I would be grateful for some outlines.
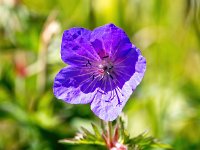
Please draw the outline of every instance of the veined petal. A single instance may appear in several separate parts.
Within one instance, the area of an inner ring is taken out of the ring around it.
[[[141,54],[140,50],[137,48],[136,51],[138,54],[138,60],[136,62],[135,67],[135,71],[133,75],[130,79],[131,80],[127,81],[127,85],[128,83],[129,85],[132,89],[133,92],[138,85],[139,85],[142,80],[144,76],[144,74],[146,70],[146,60]]]
[[[101,91],[97,91],[97,93],[94,98],[94,99],[91,104],[91,108],[94,113],[100,118],[106,121],[111,121],[115,120],[122,111],[123,108],[126,103],[130,97],[132,93],[141,81],[144,75],[146,68],[146,61],[144,57],[141,54],[139,49],[136,49],[137,54],[138,58],[136,59],[135,60],[134,64],[135,64],[133,69],[134,71],[133,75],[124,83],[122,88],[116,88],[112,91],[106,92],[108,93],[104,93]],[[121,77],[125,76],[123,73]]]
[[[127,84],[125,83],[122,89],[117,89],[117,88],[112,91],[108,92],[109,93],[104,93],[97,91],[97,93],[93,100],[91,104],[91,109],[95,114],[96,115],[100,118],[106,121],[111,121],[115,120],[122,111],[123,108],[132,93],[132,91],[131,87]]]
[[[71,29],[64,31],[62,39],[61,48],[61,57],[64,62],[70,65],[79,66],[84,66],[87,62],[88,61],[96,61],[100,59],[98,55],[89,41],[89,36],[90,38],[91,31],[83,28],[71,28]]]
[[[116,79],[119,87],[120,88],[122,88],[125,82],[127,82],[133,75],[136,71],[136,65],[140,56],[138,55],[140,55],[137,51],[137,49],[134,45],[129,51],[126,57],[118,57],[114,63],[115,81]]]
[[[90,73],[91,72],[85,72],[85,70],[82,70],[78,68],[72,67],[68,67],[61,69],[61,70],[56,76],[54,82],[53,91],[55,96],[59,99],[61,99],[69,103],[74,104],[83,104],[90,103],[93,99],[95,95],[95,89],[91,92],[86,94],[81,91],[80,86],[91,76]]]
[[[114,59],[118,57],[125,57],[129,50],[132,46],[132,44],[129,39],[125,32],[121,29],[117,27],[113,24],[106,24],[106,25],[96,28],[92,31],[90,38],[90,40],[93,46],[99,55],[102,57],[109,55],[111,59]]]

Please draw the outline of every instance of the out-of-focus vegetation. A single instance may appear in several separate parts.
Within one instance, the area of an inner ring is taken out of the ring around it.
[[[96,149],[102,149],[102,147],[74,146],[59,144],[58,140],[68,137],[72,137],[77,129],[81,125],[87,127],[91,121],[98,122],[98,118],[94,116],[90,109],[89,105],[70,105],[56,99],[52,93],[52,86],[55,74],[65,65],[60,58],[60,44],[63,31],[71,27],[79,26],[91,29],[104,24],[112,22],[126,31],[134,44],[140,48],[147,61],[147,70],[142,84],[138,87],[125,107],[124,111],[128,116],[128,126],[131,136],[137,135],[146,130],[152,135],[158,138],[163,142],[170,144],[177,150],[200,150],[200,33],[200,0],[194,0],[96,0],[0,0],[0,149],[7,150],[13,149],[20,150],[24,149],[37,150],[46,149],[44,150],[65,149],[69,150]]]

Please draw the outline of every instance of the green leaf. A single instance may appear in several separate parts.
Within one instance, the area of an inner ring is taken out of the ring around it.
[[[95,139],[95,135],[90,132],[90,131],[83,127],[81,127],[81,129],[84,134],[83,133],[84,137],[86,137],[88,139]]]
[[[99,131],[99,130],[96,125],[92,123],[92,127],[94,131],[94,133],[90,132],[90,131],[83,127],[81,127],[81,129],[79,133],[77,133],[77,135],[72,139],[67,139],[59,140],[60,143],[71,144],[79,144],[94,145],[105,145],[104,141],[103,140]]]
[[[99,130],[95,124],[91,123],[93,129],[96,136],[96,137],[100,139],[101,137],[100,131]]]
[[[123,143],[125,143],[129,140],[130,136],[125,128],[125,124],[126,120],[124,115],[121,115],[118,119],[118,121],[120,129],[119,128],[120,134],[120,139],[121,139]]]
[[[141,134],[136,137],[129,139],[126,144],[127,144],[131,147],[137,147],[139,149],[143,150],[151,148],[161,148],[169,150],[174,149],[169,145],[161,143],[155,138],[151,136],[147,136],[147,133],[145,132]]]
[[[105,145],[103,141],[99,141],[95,140],[97,141],[92,141],[84,139],[82,140],[68,139],[62,139],[64,140],[59,140],[59,143],[70,144],[77,145],[81,144],[90,145]]]

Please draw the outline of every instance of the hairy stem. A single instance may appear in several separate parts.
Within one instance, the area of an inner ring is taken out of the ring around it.
[[[113,144],[112,141],[112,122],[108,121],[108,136],[110,148],[111,148]]]

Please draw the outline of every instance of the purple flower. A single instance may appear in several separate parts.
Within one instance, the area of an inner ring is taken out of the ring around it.
[[[117,117],[121,112],[124,106],[134,90],[141,81],[144,75],[146,68],[146,60],[141,54],[139,49],[131,43],[128,37],[124,31],[113,24],[106,24],[106,25],[96,28],[92,31],[82,28],[77,27],[64,31],[62,39],[61,50],[61,58],[68,66],[60,70],[60,72],[56,75],[53,88],[54,94],[58,99],[61,99],[68,103],[75,104],[85,104],[90,103],[92,111],[100,118],[106,121],[111,121],[117,118]]]

